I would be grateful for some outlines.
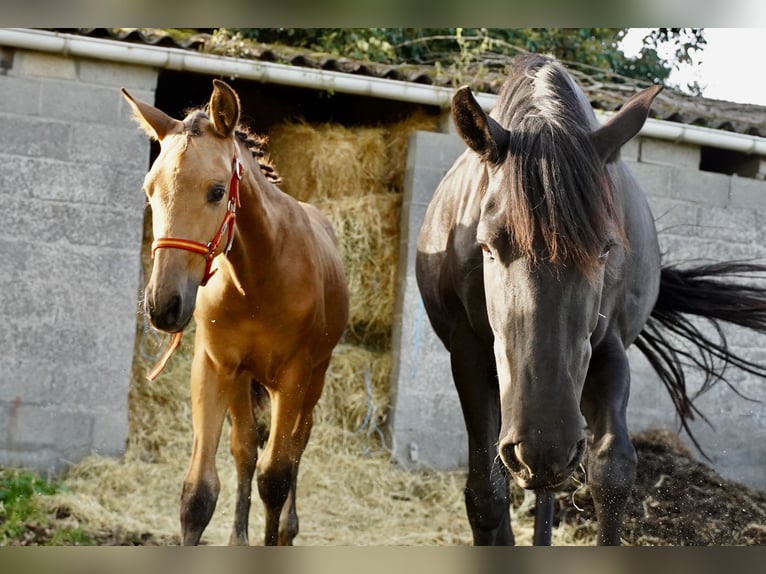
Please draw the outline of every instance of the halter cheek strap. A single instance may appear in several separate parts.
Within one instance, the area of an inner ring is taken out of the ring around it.
[[[213,238],[207,243],[203,243],[186,239],[166,237],[156,239],[152,245],[152,259],[157,250],[163,248],[181,249],[197,253],[205,257],[205,270],[200,286],[205,286],[218,269],[212,269],[212,264],[224,235],[226,235],[226,244],[222,252],[227,255],[233,245],[236,210],[240,206],[239,183],[243,174],[243,166],[235,154],[233,160],[233,171],[229,188],[229,195],[226,214]],[[173,334],[170,344],[163,353],[157,363],[145,377],[151,382],[155,380],[165,367],[179,345],[184,331],[180,331]]]

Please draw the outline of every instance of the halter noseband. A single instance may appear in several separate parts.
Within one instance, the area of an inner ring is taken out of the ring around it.
[[[212,269],[212,263],[217,253],[218,249],[225,232],[227,236],[227,243],[222,253],[227,254],[232,246],[234,235],[233,235],[236,216],[236,209],[240,206],[239,183],[243,174],[243,164],[237,159],[236,148],[233,160],[233,171],[229,187],[229,195],[226,214],[213,238],[206,244],[191,240],[168,237],[157,238],[153,243],[151,255],[153,259],[157,250],[163,248],[172,248],[185,250],[200,254],[205,257],[205,270],[200,286],[205,286],[218,269]],[[181,342],[183,331],[178,331],[172,335],[170,343],[156,364],[146,376],[151,383],[162,371]]]
[[[212,269],[212,264],[224,234],[227,233],[227,242],[223,252],[227,255],[232,246],[234,235],[233,235],[236,216],[236,209],[240,206],[239,187],[239,182],[242,178],[243,168],[235,153],[233,160],[233,171],[229,188],[229,197],[225,216],[213,238],[207,243],[203,243],[186,239],[167,237],[158,238],[153,242],[151,255],[153,259],[157,250],[163,248],[172,248],[185,250],[200,254],[205,257],[205,270],[200,286],[205,286],[218,269]]]

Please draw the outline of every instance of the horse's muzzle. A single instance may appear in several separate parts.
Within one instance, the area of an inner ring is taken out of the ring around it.
[[[531,441],[501,443],[499,452],[501,459],[518,485],[525,489],[551,488],[557,486],[570,477],[581,461],[585,450],[586,440],[582,438],[570,446],[563,448],[556,444],[536,444]]]
[[[167,297],[160,299],[153,297],[147,292],[145,298],[145,303],[144,308],[150,322],[155,329],[169,333],[173,333],[181,331],[187,326],[191,319],[193,312],[193,305],[188,310],[184,304],[184,299],[181,294],[175,293]]]

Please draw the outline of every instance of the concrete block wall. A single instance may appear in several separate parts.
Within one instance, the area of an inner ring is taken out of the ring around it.
[[[411,138],[402,215],[402,248],[400,252],[399,287],[397,309],[400,315],[394,323],[394,355],[391,384],[392,408],[389,424],[394,460],[408,468],[431,467],[448,469],[466,465],[467,447],[462,416],[450,374],[449,357],[431,328],[422,305],[414,278],[415,244],[427,205],[437,185],[464,147],[457,135],[418,132]],[[766,181],[699,171],[699,148],[639,137],[627,143],[621,154],[646,192],[655,216],[665,263],[676,263],[742,259],[766,259]],[[740,398],[722,384],[700,398],[698,404],[713,426],[697,420],[692,427],[716,470],[725,477],[766,489],[766,382],[739,374],[731,377],[740,390],[764,403],[752,403]],[[641,354],[631,348],[632,392],[628,415],[631,431],[659,428],[678,429],[678,422],[666,391]],[[733,327],[727,330],[731,347],[751,359],[766,363],[766,337],[755,337]],[[689,383],[693,390],[701,381],[693,376]]]
[[[637,161],[626,161],[646,193],[654,214],[665,264],[687,265],[732,260],[766,261],[766,183],[762,180],[696,171],[693,158],[686,168],[674,163],[675,158],[691,158],[693,150],[675,150],[666,143],[637,137],[640,154]],[[762,402],[751,402],[739,397],[722,383],[697,399],[696,403],[709,422],[694,420],[690,426],[713,466],[724,477],[760,488],[766,488],[766,382],[756,377],[733,371],[728,375],[739,391]],[[630,429],[637,431],[660,427],[678,430],[679,422],[664,388],[644,357],[632,347],[629,351],[632,375],[631,397],[628,410]],[[751,360],[766,365],[766,338],[736,327],[727,327],[725,331],[731,348]],[[693,391],[703,382],[701,376],[695,375],[688,380]],[[699,322],[700,326],[713,335],[704,322]],[[691,446],[686,434],[681,437]]]
[[[431,328],[415,279],[415,261],[417,238],[433,193],[448,168],[465,148],[460,137],[428,132],[418,132],[410,137],[401,214],[399,265],[397,277],[397,296],[393,322],[392,367],[390,386],[392,408],[388,423],[388,432],[395,460],[406,468],[415,469],[424,465],[432,468],[447,469],[466,466],[468,462],[467,437],[459,404],[451,376],[449,356]]]
[[[153,69],[5,48],[0,69],[0,189],[3,205],[0,216],[0,343],[5,352],[0,355],[0,466],[21,466],[54,473],[90,454],[118,455],[124,450],[127,433],[127,402],[133,353],[140,273],[140,253],[144,203],[140,187],[149,162],[149,143],[132,120],[118,88],[124,86],[145,101],[153,101],[157,75]]]

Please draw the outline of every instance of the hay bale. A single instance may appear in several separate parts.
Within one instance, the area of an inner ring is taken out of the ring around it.
[[[316,202],[317,207],[330,219],[338,238],[339,250],[344,266],[350,293],[349,328],[360,341],[364,342],[381,336],[389,337],[392,328],[395,297],[395,289],[398,267],[400,215],[402,195],[390,193],[379,193]]]
[[[403,191],[409,140],[410,135],[416,131],[438,131],[439,123],[439,117],[420,109],[405,119],[393,124],[387,128],[387,146],[388,168],[386,176],[389,187],[397,191]]]
[[[310,125],[304,122],[279,124],[272,129],[269,136],[269,155],[282,179],[281,189],[301,201],[315,202],[320,199],[348,197],[385,191],[387,160],[386,130],[382,128],[347,128],[337,124]]]

